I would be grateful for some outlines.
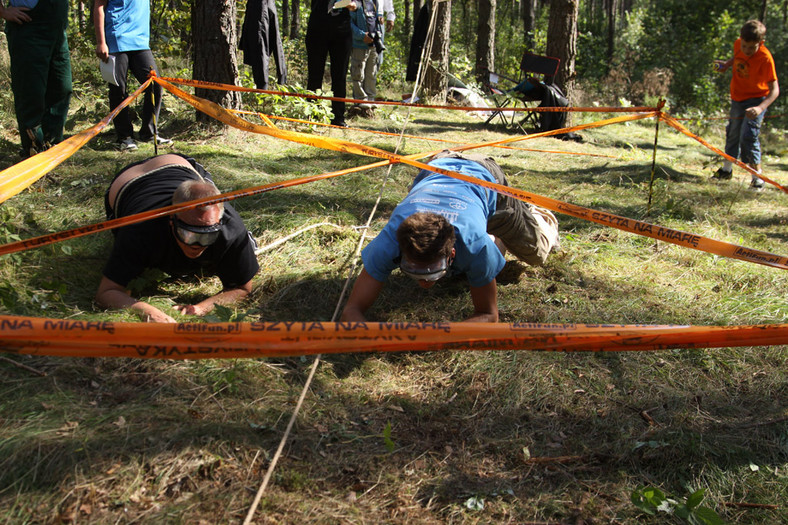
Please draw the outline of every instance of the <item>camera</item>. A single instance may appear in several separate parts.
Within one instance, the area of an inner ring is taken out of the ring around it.
[[[373,41],[372,46],[373,44],[378,54],[382,53],[386,48],[384,45],[378,32],[372,32],[368,34]]]

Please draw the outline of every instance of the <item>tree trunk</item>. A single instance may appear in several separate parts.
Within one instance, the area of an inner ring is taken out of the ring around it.
[[[479,0],[478,11],[478,19],[476,57],[476,74],[480,83],[484,84],[488,82],[489,72],[495,70],[494,57],[495,45],[494,47],[496,28],[495,24],[496,0]]]
[[[607,0],[607,56],[608,72],[613,62],[614,51],[615,29],[616,12],[615,9],[615,0]]]
[[[765,23],[766,15],[767,14],[768,0],[763,0],[762,3],[759,20],[763,23]]]
[[[235,0],[195,0],[192,12],[192,32],[194,36],[193,79],[237,85],[238,71],[236,52],[238,47],[236,23],[237,13]],[[237,92],[197,88],[195,92],[196,96],[212,101],[228,109],[240,109],[241,95]],[[216,122],[213,118],[198,111],[197,122],[206,123]]]
[[[410,0],[403,0],[404,8],[404,14],[403,23],[402,27],[406,35],[411,33],[412,29],[411,22],[412,18],[411,17],[411,11]]]
[[[436,25],[433,36],[431,52],[428,61],[424,82],[424,96],[432,98],[438,104],[445,103],[447,95],[450,35],[451,11],[451,0],[432,0],[432,9],[437,10]],[[429,41],[425,45],[430,46]]]
[[[534,45],[535,17],[536,19],[536,0],[524,0],[522,14],[524,42],[525,48],[527,50],[532,50]]]
[[[84,32],[85,28],[85,3],[81,0],[77,1],[77,14],[78,26],[80,33]]]
[[[292,8],[292,14],[290,28],[290,39],[295,39],[299,38],[301,17],[300,16],[300,0],[291,0]]]
[[[575,76],[575,61],[577,49],[577,23],[579,0],[551,0],[547,38],[547,55],[559,58],[561,60],[559,69],[554,82],[559,86],[570,100]]]
[[[288,32],[288,28],[290,27],[290,4],[289,0],[282,0],[282,5],[281,14],[282,18],[280,27],[282,28],[282,34],[287,36]]]

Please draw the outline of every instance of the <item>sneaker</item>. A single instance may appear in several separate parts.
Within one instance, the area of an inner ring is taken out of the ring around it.
[[[340,119],[335,119],[331,121],[331,125],[343,128],[347,128],[347,124],[344,119],[338,120]]]
[[[713,179],[722,180],[730,180],[732,177],[732,170],[729,171],[724,169],[721,166],[715,173],[711,178]]]
[[[765,186],[765,182],[762,180],[758,178],[754,178],[751,182],[749,189],[755,191],[761,191],[763,190]]]
[[[138,147],[136,143],[132,137],[127,137],[119,141],[119,147],[121,151],[134,151],[138,149]]]
[[[173,141],[171,139],[165,138],[159,135],[156,135],[156,143],[159,145],[167,145],[172,144]],[[153,142],[153,136],[140,136],[139,140],[143,142]]]

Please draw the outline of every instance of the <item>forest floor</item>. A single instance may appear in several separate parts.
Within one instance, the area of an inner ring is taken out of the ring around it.
[[[341,354],[323,357],[253,522],[284,524],[542,523],[559,524],[687,522],[660,510],[653,517],[633,502],[655,487],[672,499],[662,510],[700,503],[689,518],[765,524],[788,522],[788,346],[666,350],[640,353],[424,352]],[[73,359],[9,354],[0,361],[0,523],[238,523],[244,519],[287,425],[314,358],[170,361],[99,358]],[[498,281],[501,322],[730,325],[787,323],[788,272],[707,254],[559,214],[561,248],[544,267],[531,267],[510,258]],[[720,160],[697,142],[662,126],[651,184],[655,125],[650,120],[581,131],[582,143],[544,138],[479,151],[496,158],[516,188],[575,204],[782,255],[788,254],[788,197],[772,187],[758,193],[746,189],[750,178],[739,169],[731,182],[709,180]],[[241,199],[233,203],[262,247],[311,224],[326,222],[262,254],[252,296],[227,315],[246,321],[330,321],[352,270],[361,230],[380,195],[370,234],[378,232],[416,174],[414,167],[393,165]],[[88,320],[137,321],[129,312],[104,312],[92,302],[112,235],[102,233],[0,258],[0,314]],[[196,128],[193,111],[166,98],[161,133],[175,141],[166,148],[198,158],[224,192],[357,166],[373,160],[232,130],[214,133]],[[116,151],[112,132],[107,130],[27,190],[0,205],[0,242],[102,221],[104,191],[116,170],[154,153],[149,143],[132,153]],[[477,143],[513,137],[509,131],[462,112],[386,107],[373,117],[349,120],[350,129],[296,128],[318,136],[336,137],[407,155],[460,143]],[[425,292],[395,272],[370,316],[371,320],[460,321],[473,310],[465,281],[452,278]],[[151,274],[139,284],[140,296],[177,316],[171,306],[217,293],[217,280],[182,281]],[[764,138],[766,175],[787,186],[786,143],[781,130],[770,130]],[[13,164],[16,147],[12,118],[2,117],[0,170]],[[96,123],[101,115],[91,108],[75,110],[69,134]],[[693,124],[704,138],[720,148],[723,121]],[[600,114],[574,115],[576,122],[599,120]],[[406,121],[408,138],[396,137]]]

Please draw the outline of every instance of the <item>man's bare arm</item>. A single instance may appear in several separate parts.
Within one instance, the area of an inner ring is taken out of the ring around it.
[[[497,293],[497,288],[496,281],[494,278],[489,284],[479,287],[470,287],[471,296],[474,307],[474,314],[470,317],[464,320],[464,322],[498,322]]]
[[[245,284],[235,288],[229,288],[194,305],[178,305],[173,308],[185,315],[191,315],[202,316],[210,312],[216,304],[225,305],[240,301],[246,297],[252,290],[252,279]]]
[[[365,313],[372,305],[379,295],[385,283],[376,280],[363,268],[355,283],[350,296],[341,316],[342,321],[351,321],[362,322],[366,321]]]
[[[93,12],[94,20],[94,25],[96,40],[96,54],[100,60],[107,62],[109,55],[108,47],[106,42],[105,29],[105,19],[107,0],[95,0]]]
[[[175,319],[153,306],[130,296],[124,287],[103,276],[98,289],[95,299],[98,304],[104,308],[121,309],[131,309],[138,313],[143,321],[150,322],[154,322],[175,323]]]

